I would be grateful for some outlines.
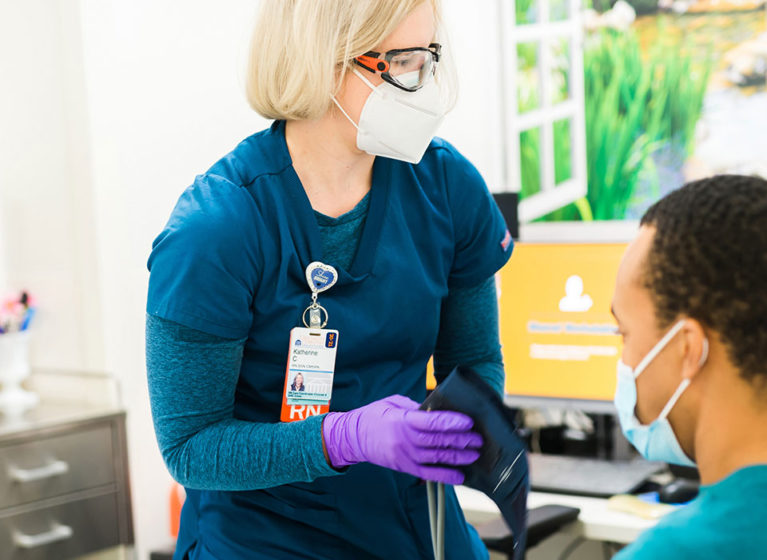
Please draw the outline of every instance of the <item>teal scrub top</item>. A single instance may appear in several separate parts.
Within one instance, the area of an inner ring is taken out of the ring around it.
[[[311,297],[304,273],[309,262],[324,261],[318,223],[293,166],[284,136],[284,122],[276,121],[271,128],[247,138],[184,191],[162,233],[155,239],[149,260],[150,278],[146,312],[217,336],[247,339],[235,394],[235,418],[276,424],[279,420],[290,329],[298,325]],[[420,402],[425,398],[425,367],[435,347],[440,319],[440,307],[450,288],[477,285],[501,268],[512,254],[504,220],[476,169],[447,142],[434,138],[419,165],[375,157],[369,209],[356,254],[348,270],[338,266],[339,282],[318,298],[329,314],[328,328],[340,330],[331,410],[348,411],[392,394],[402,394]],[[231,492],[188,489],[175,558],[261,559],[272,558],[431,558],[426,489],[416,477],[361,463],[338,475],[261,490]],[[448,489],[446,514],[447,558],[487,558],[487,553],[475,532],[465,521],[453,492]]]
[[[733,559],[738,560],[753,560],[767,558],[767,465],[756,465],[740,469],[714,485],[702,486],[698,497],[688,504],[667,515],[654,527],[644,532],[638,539],[615,556],[614,560],[678,560],[682,559],[711,560]]]

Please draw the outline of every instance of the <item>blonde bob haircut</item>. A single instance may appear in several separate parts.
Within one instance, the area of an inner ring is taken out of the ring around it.
[[[291,120],[320,118],[327,112],[332,102],[331,96],[336,94],[346,75],[351,69],[353,59],[375,48],[417,7],[424,2],[430,2],[434,9],[437,33],[435,40],[445,43],[441,22],[441,0],[262,0],[252,39],[246,84],[247,99],[253,109],[266,118]],[[447,56],[443,56],[438,66],[437,77],[451,107],[455,101],[454,72]]]

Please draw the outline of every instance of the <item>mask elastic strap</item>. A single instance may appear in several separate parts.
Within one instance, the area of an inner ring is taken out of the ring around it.
[[[355,75],[359,78],[372,90],[376,90],[376,86],[375,86],[360,72],[355,68],[353,68],[352,71]]]
[[[645,357],[635,369],[634,377],[637,378],[660,352],[664,349],[669,342],[683,327],[685,323],[684,319],[678,322],[672,328],[655,346]]]
[[[675,392],[659,415],[658,420],[662,420],[665,419],[682,394],[690,384],[692,380],[688,378],[682,381]],[[707,359],[709,350],[709,346],[708,339],[704,337],[703,350],[699,363],[699,367],[703,366]]]
[[[358,125],[356,124],[342,107],[335,97],[336,96],[331,96],[332,100],[338,108],[349,121],[355,128],[355,129],[359,129]]]
[[[358,124],[353,121],[353,120],[343,108],[337,100],[334,95],[330,97],[334,103],[353,126],[357,129],[359,129]],[[376,90],[376,86],[375,86],[361,73],[355,68],[351,71],[359,78],[369,87],[374,91]]]
[[[707,338],[704,338],[702,355],[698,365],[701,367],[706,363],[708,357],[709,351],[709,342]]]
[[[670,399],[659,415],[658,420],[664,420],[670,412],[673,407],[691,382],[691,379],[687,378],[682,381],[675,392]]]

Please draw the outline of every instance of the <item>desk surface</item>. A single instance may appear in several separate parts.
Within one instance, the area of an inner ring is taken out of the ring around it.
[[[108,418],[116,415],[125,414],[123,410],[115,406],[103,405],[95,405],[84,403],[55,403],[43,402],[19,416],[8,416],[0,413],[0,438],[19,435],[29,432],[33,432],[49,428],[60,428],[64,426],[90,422],[100,418]]]
[[[641,532],[655,525],[657,521],[646,520],[630,514],[614,511],[607,508],[607,499],[538,492],[530,492],[528,499],[528,507],[532,508],[549,504],[556,504],[580,508],[580,513],[577,522],[572,524],[567,528],[568,532],[585,537],[586,539],[627,544],[636,539]],[[463,486],[457,486],[455,489],[459,502],[464,510],[501,514],[494,502],[483,493]]]

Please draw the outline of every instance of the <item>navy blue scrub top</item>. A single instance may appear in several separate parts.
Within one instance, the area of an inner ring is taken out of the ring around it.
[[[183,192],[165,228],[155,240],[149,262],[151,272],[146,312],[214,335],[247,339],[235,396],[235,418],[255,422],[279,422],[290,329],[298,325],[311,297],[304,271],[310,262],[323,260],[319,228],[311,205],[293,168],[284,133],[284,120],[246,139]],[[478,171],[446,141],[434,138],[420,163],[415,165],[381,157],[375,157],[369,210],[356,254],[348,271],[331,261],[340,274],[337,284],[318,298],[329,314],[328,328],[340,330],[331,410],[348,411],[392,394],[403,394],[419,402],[425,398],[425,367],[435,348],[440,319],[440,306],[450,287],[474,286],[504,266],[511,253],[506,225]],[[344,474],[262,490],[233,492],[187,490],[176,558],[252,559],[271,558],[432,558],[425,487],[417,478],[368,464],[351,466]],[[473,529],[467,526],[451,488],[447,499],[446,546],[448,558],[483,558],[487,556]]]

